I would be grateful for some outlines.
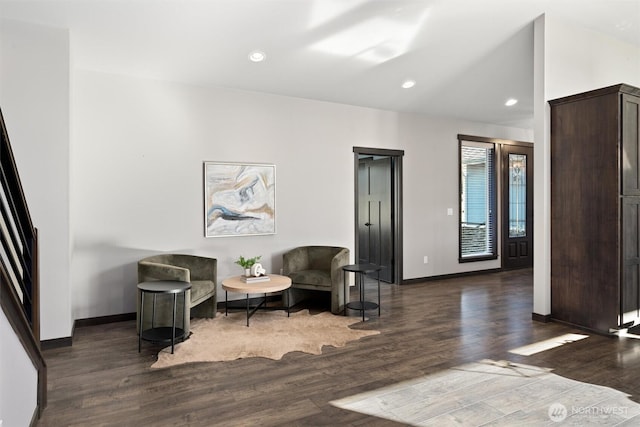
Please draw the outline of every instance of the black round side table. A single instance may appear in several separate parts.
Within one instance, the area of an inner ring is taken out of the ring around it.
[[[383,266],[368,263],[366,264],[356,264],[343,266],[344,292],[344,301],[347,301],[347,290],[348,286],[346,276],[347,272],[353,272],[355,275],[356,283],[359,287],[359,301],[350,302],[345,304],[344,314],[347,315],[347,309],[357,310],[362,312],[362,320],[365,321],[365,311],[377,308],[378,310],[378,315],[380,315],[380,280],[379,273]],[[365,301],[364,284],[364,275],[376,272],[377,276],[378,298],[377,304],[369,301]]]
[[[176,327],[177,296],[182,292],[184,301],[183,313],[185,313],[187,308],[186,291],[191,289],[191,284],[187,282],[168,280],[161,280],[159,281],[151,281],[139,283],[137,286],[141,294],[141,298],[139,322],[139,346],[138,351],[141,352],[141,341],[143,340],[155,343],[171,343],[171,352],[173,355],[175,342],[179,342],[186,339],[186,334],[184,322],[184,315],[181,329]],[[158,294],[173,294],[173,313],[171,326],[155,326],[156,298]],[[144,318],[144,300],[147,293],[153,294],[153,304],[151,324],[151,328],[143,330]]]

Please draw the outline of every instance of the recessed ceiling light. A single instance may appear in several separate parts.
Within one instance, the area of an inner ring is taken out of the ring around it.
[[[264,52],[260,51],[252,51],[248,56],[249,60],[253,62],[261,62],[265,60],[266,59],[266,55]]]
[[[415,86],[416,82],[415,80],[406,80],[401,84],[402,88],[407,89],[411,88]]]
[[[505,106],[512,106],[516,104],[517,104],[518,100],[513,98],[510,98],[505,102]]]

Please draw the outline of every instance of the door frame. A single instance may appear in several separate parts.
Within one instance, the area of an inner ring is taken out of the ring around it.
[[[505,270],[505,251],[504,224],[506,221],[504,211],[506,203],[503,196],[504,180],[504,168],[509,166],[504,164],[503,157],[504,146],[516,146],[534,149],[534,143],[515,140],[458,134],[458,140],[460,144],[463,141],[471,141],[489,143],[494,145],[496,151],[497,199],[498,220],[496,243],[498,256],[500,260],[500,268]],[[533,197],[533,176],[530,181],[531,187],[531,197]],[[460,247],[460,234],[458,238],[458,247]],[[533,166],[533,154],[531,157],[531,166]],[[533,210],[533,198],[530,204]],[[533,174],[533,167],[529,170]],[[533,221],[531,221],[531,227],[533,227]],[[531,234],[533,237],[533,228]],[[461,199],[459,195],[458,201]],[[458,161],[459,166],[461,161]],[[458,176],[461,176],[459,171]]]
[[[391,167],[392,215],[393,243],[394,247],[392,256],[394,269],[394,273],[392,279],[394,284],[401,284],[403,276],[403,237],[402,220],[403,216],[402,205],[402,159],[404,155],[404,150],[396,150],[365,147],[353,147],[354,159],[354,214],[355,257],[356,263],[359,258],[359,228],[358,224],[359,214],[359,176],[358,171],[360,155],[387,156],[391,158]]]

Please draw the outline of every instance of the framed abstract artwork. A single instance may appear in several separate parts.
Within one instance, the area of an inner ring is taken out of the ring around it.
[[[275,165],[265,164],[204,162],[204,197],[205,237],[245,236],[275,234],[275,180],[276,174]]]

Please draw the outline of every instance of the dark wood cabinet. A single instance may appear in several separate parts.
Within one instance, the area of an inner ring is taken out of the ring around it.
[[[596,331],[605,333],[640,321],[640,127],[640,89],[627,85],[622,84],[550,101],[551,115],[551,315],[554,319]]]

